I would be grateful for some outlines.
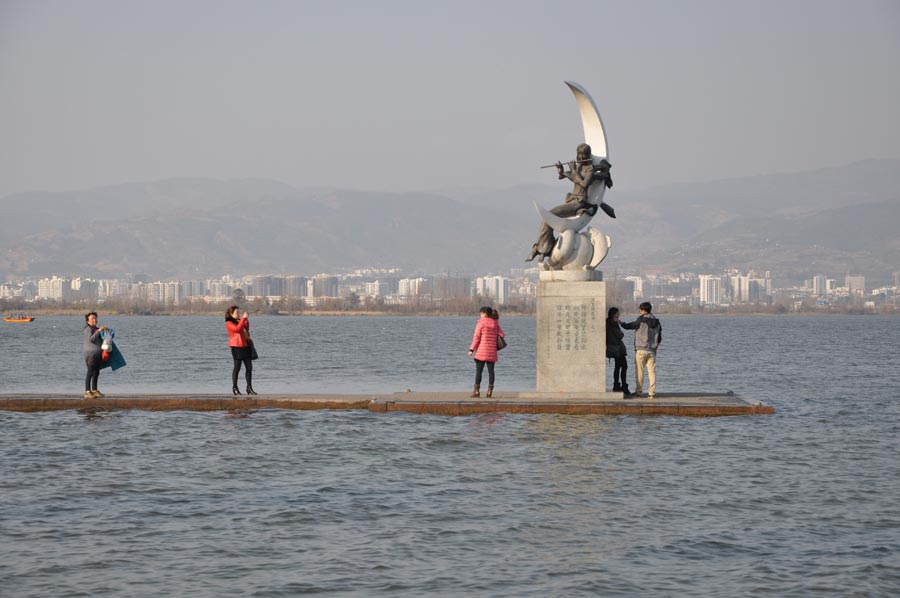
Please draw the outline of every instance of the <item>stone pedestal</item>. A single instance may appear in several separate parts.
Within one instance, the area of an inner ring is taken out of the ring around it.
[[[540,280],[537,289],[537,388],[535,393],[521,393],[522,397],[549,399],[571,399],[622,398],[622,393],[606,392],[606,334],[605,327],[606,305],[606,285],[602,280],[571,282],[556,280]]]

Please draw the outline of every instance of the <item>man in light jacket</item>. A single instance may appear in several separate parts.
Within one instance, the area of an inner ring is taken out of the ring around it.
[[[648,301],[639,305],[641,314],[634,322],[621,324],[624,329],[636,330],[634,342],[635,352],[636,386],[635,397],[642,397],[644,376],[644,367],[646,366],[649,379],[648,398],[653,399],[656,393],[656,376],[655,372],[656,360],[656,353],[661,340],[661,322],[651,313],[652,306]]]

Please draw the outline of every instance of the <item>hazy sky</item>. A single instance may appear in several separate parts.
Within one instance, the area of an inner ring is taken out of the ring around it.
[[[661,184],[833,166],[871,157],[900,157],[900,1],[874,1],[536,2],[455,2],[95,1],[0,1],[0,194],[26,190],[58,190],[168,177],[273,178],[299,186],[318,185],[387,190],[437,189],[449,185],[500,187],[556,180],[552,173],[537,166],[573,156],[582,134],[575,102],[563,80],[580,81],[594,96],[606,124],[615,181],[621,191]]]

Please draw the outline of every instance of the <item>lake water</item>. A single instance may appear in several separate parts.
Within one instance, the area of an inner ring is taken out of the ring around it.
[[[900,410],[898,403],[900,317],[671,317],[665,319],[658,368],[660,391],[729,390],[776,405],[775,416],[713,418],[493,415],[454,418],[401,413],[260,411],[245,419],[195,412],[117,412],[96,418],[74,412],[0,415],[0,596],[384,596],[848,596],[896,596],[900,590]],[[252,332],[262,357],[255,363],[254,386],[264,392],[354,392],[470,388],[474,370],[466,352],[475,318],[253,317]],[[104,392],[229,392],[230,361],[221,317],[108,317],[129,366],[100,376]],[[32,324],[0,326],[2,392],[82,392],[81,317],[41,317]],[[522,390],[534,386],[534,321],[530,318],[502,318],[511,343],[498,364],[498,389]]]

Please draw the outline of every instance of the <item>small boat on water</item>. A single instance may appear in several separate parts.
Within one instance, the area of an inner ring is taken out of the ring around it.
[[[31,316],[22,314],[12,314],[14,315],[9,315],[3,318],[3,322],[16,323],[24,323],[33,322],[35,318]]]

